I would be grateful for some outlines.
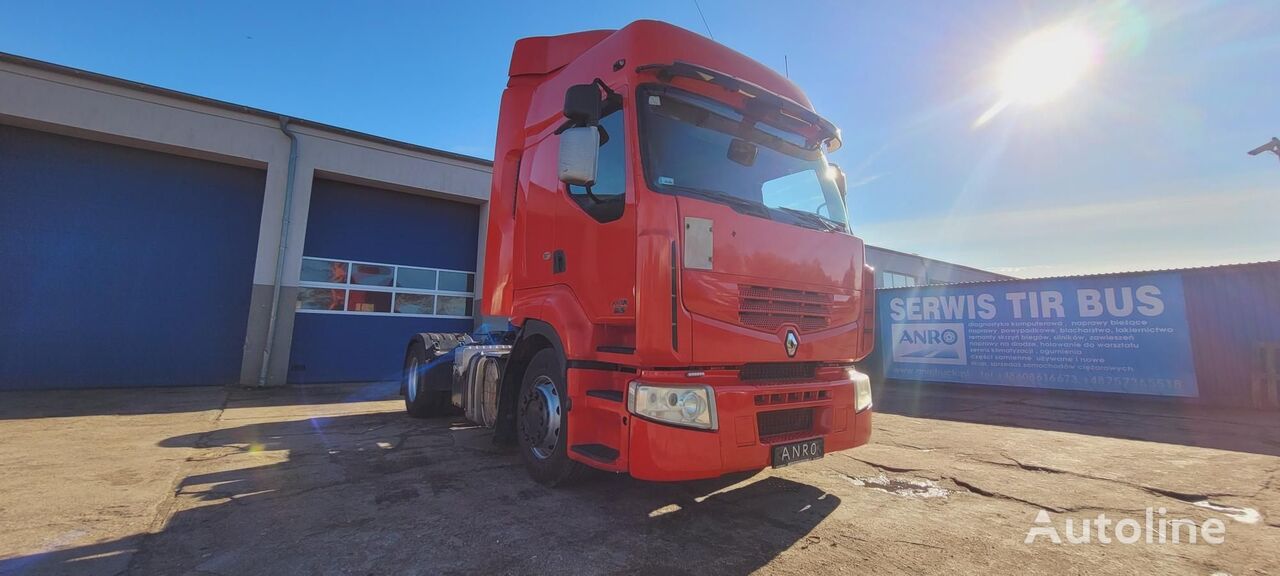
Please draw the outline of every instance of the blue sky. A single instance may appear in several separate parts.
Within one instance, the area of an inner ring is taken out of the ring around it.
[[[851,216],[857,233],[873,244],[1029,277],[1280,259],[1280,161],[1244,154],[1280,131],[1280,3],[1273,1],[1135,1],[775,2],[700,0],[713,38],[781,71],[785,65],[822,114],[842,126],[846,146],[833,156],[849,173]],[[693,0],[634,2],[350,2],[4,2],[0,25],[0,50],[447,150],[489,158],[511,44],[519,37],[618,27],[639,18],[661,19],[706,34]],[[1013,44],[1032,31],[1065,21],[1082,22],[1098,40],[1098,58],[1089,75],[1063,98],[1037,107],[1011,107],[978,129],[973,121],[999,97],[995,68]]]

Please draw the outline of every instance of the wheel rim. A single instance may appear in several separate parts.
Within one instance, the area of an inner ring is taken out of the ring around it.
[[[547,459],[554,453],[560,434],[562,413],[559,395],[555,385],[550,377],[544,375],[536,378],[530,389],[523,397],[520,424],[522,438],[535,457],[541,460]]]
[[[411,357],[407,372],[407,379],[406,392],[408,399],[411,403],[416,401],[418,392],[419,370],[419,363],[417,357]]]

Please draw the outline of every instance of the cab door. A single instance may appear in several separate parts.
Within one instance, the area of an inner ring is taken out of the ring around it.
[[[518,183],[516,213],[516,232],[521,247],[516,269],[516,289],[548,286],[559,282],[552,269],[552,259],[556,243],[555,231],[558,206],[561,202],[562,188],[556,173],[558,153],[558,143],[554,137],[544,139],[526,150],[521,162],[521,173]]]
[[[628,148],[627,109],[619,107],[603,111],[599,126],[602,130],[596,181],[590,188],[561,184],[557,203],[555,249],[552,256],[552,273],[560,282],[569,285],[590,319],[596,324],[621,324],[634,322],[635,310],[636,239],[634,193],[627,192]]]

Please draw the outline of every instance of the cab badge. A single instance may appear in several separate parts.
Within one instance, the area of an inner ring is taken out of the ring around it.
[[[798,349],[799,344],[798,337],[794,331],[788,330],[785,337],[784,346],[788,357],[794,357]]]

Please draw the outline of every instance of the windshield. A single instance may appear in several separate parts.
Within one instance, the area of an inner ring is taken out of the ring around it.
[[[742,113],[724,104],[686,92],[666,87],[642,88],[640,100],[645,154],[645,170],[651,187],[658,192],[684,193],[730,204],[743,211],[785,222],[818,229],[848,231],[846,210],[834,179],[829,176],[827,161],[816,143],[799,134],[761,121],[745,121]]]

